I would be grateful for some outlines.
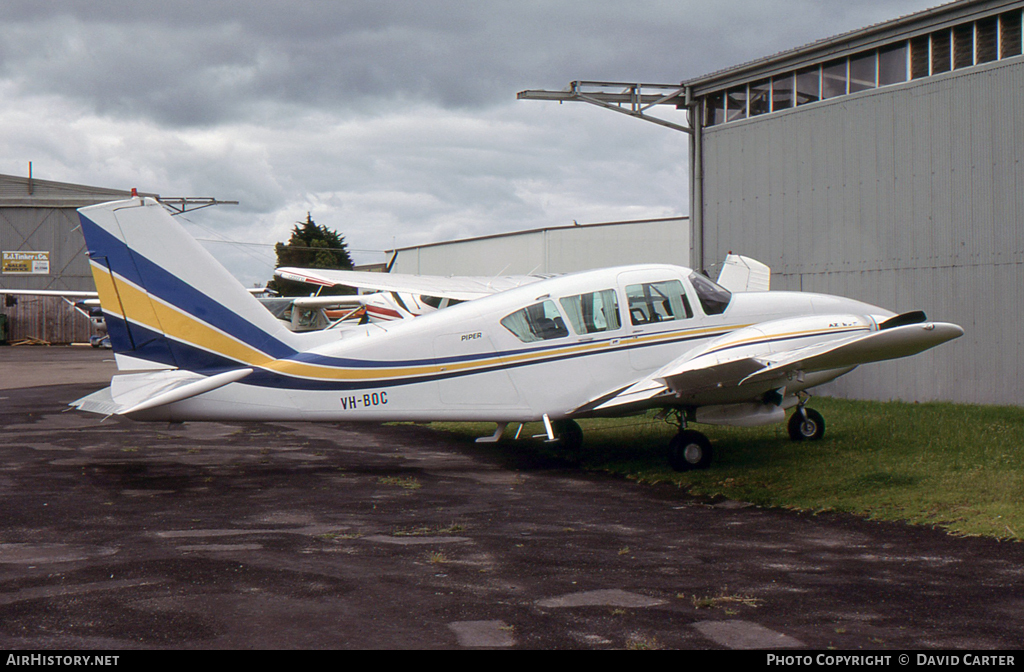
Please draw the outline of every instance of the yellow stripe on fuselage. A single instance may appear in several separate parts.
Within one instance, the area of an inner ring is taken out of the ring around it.
[[[243,364],[290,376],[315,380],[377,380],[427,376],[444,373],[465,372],[502,365],[520,364],[614,348],[613,341],[576,344],[513,355],[498,355],[474,361],[392,367],[344,367],[308,363],[287,359],[276,359],[179,309],[139,287],[121,276],[113,276],[106,267],[93,263],[93,273],[101,303],[105,311],[189,345]],[[704,337],[721,334],[747,325],[662,332],[616,339],[631,346],[638,343],[649,344],[686,337]]]

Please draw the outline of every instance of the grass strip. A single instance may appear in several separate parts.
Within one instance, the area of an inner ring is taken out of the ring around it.
[[[824,415],[827,429],[822,441],[792,443],[783,424],[754,428],[739,428],[691,425],[709,436],[716,454],[710,470],[676,473],[668,466],[664,449],[677,428],[648,414],[629,418],[583,420],[585,469],[619,474],[643,483],[673,483],[695,495],[719,496],[763,506],[812,511],[841,511],[872,519],[936,526],[958,535],[980,535],[1019,541],[1024,530],[1024,408],[956,404],[853,401],[818,397],[810,405]],[[471,438],[492,434],[493,423],[432,423],[433,428]],[[523,437],[543,432],[539,424],[524,427]]]

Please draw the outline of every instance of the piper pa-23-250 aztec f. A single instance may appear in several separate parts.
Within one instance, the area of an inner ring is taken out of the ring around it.
[[[854,300],[827,295],[780,291],[732,293],[691,269],[668,265],[623,266],[562,275],[499,292],[410,319],[303,333],[288,331],[153,199],[139,197],[79,209],[89,257],[119,369],[110,386],[71,404],[83,411],[154,421],[494,421],[499,426],[490,440],[498,441],[508,423],[543,422],[547,439],[575,452],[583,443],[577,418],[624,415],[659,407],[680,423],[680,433],[670,442],[669,459],[676,469],[707,468],[713,451],[705,435],[687,428],[688,423],[751,425],[785,421],[786,410],[795,408],[788,426],[793,439],[820,439],[825,426],[819,413],[805,407],[808,389],[834,379],[861,364],[912,355],[963,335],[958,325],[929,321],[921,312],[898,314]]]

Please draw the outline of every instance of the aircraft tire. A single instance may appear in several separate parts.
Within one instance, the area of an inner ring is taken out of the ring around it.
[[[819,440],[823,437],[825,430],[825,424],[822,415],[813,409],[804,409],[805,417],[803,417],[798,409],[792,416],[788,423],[788,430],[790,437],[793,441],[815,440]]]
[[[713,457],[713,448],[707,437],[700,432],[693,430],[682,430],[669,443],[669,462],[674,470],[680,472],[698,469],[707,469],[711,464]]]
[[[569,457],[575,461],[579,461],[582,459],[583,431],[577,422],[573,420],[556,421],[553,425],[553,429],[559,440],[561,450]]]

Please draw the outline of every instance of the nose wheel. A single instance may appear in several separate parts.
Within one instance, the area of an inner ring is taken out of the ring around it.
[[[823,417],[815,410],[802,407],[798,407],[788,422],[788,430],[790,437],[793,441],[816,440],[821,439],[825,431],[825,425]]]

